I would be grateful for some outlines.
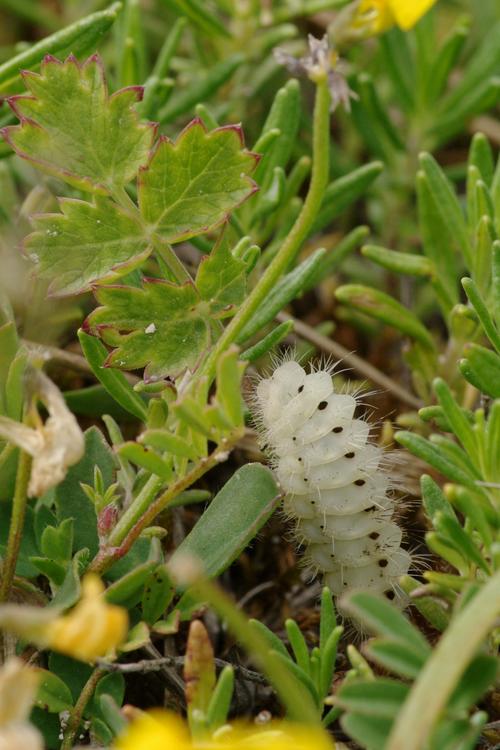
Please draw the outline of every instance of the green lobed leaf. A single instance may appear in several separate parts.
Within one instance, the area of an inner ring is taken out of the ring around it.
[[[98,332],[105,342],[114,348],[103,365],[129,369],[145,368],[144,379],[148,381],[167,376],[177,376],[188,368],[194,371],[202,354],[210,342],[210,331],[206,314],[197,308],[201,298],[192,282],[181,285],[155,279],[146,279],[141,288],[118,286],[107,286],[96,290],[96,298],[101,305],[87,319],[84,326],[90,333]]]
[[[89,203],[81,200],[61,198],[59,203],[62,213],[38,214],[33,219],[35,231],[25,239],[26,254],[37,264],[37,273],[41,278],[50,279],[49,294],[56,296],[78,294],[88,290],[97,282],[108,281],[128,273],[140,264],[151,252],[144,230],[136,218],[106,197],[96,196],[95,203]]]
[[[147,166],[141,170],[139,181],[139,206],[144,219],[151,229],[170,242],[177,242],[211,230],[221,224],[232,210],[238,206],[254,192],[256,187],[249,175],[254,169],[257,157],[244,148],[242,133],[238,126],[221,127],[208,133],[200,119],[194,119],[181,133],[174,143],[164,136],[160,138]]]
[[[234,314],[236,307],[241,304],[245,296],[247,267],[243,260],[235,257],[230,251],[226,237],[224,232],[209,255],[202,258],[197,271],[195,282],[201,297],[209,304],[212,315],[220,318]]]
[[[21,121],[20,125],[7,127],[3,131],[4,137],[21,157],[43,170],[84,191],[107,192],[123,187],[136,175],[139,168],[147,159],[154,135],[154,128],[149,124],[140,124],[132,107],[143,90],[138,88],[122,89],[109,97],[100,58],[95,54],[80,65],[72,55],[63,62],[47,55],[42,64],[40,73],[24,72],[23,77],[30,94],[10,98],[9,103]]]

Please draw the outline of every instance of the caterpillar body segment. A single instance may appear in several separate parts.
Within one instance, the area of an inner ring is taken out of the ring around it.
[[[256,416],[262,437],[272,456],[277,477],[285,493],[284,508],[286,515],[295,522],[296,537],[306,548],[306,561],[320,573],[336,597],[353,589],[369,589],[403,601],[397,580],[409,570],[412,556],[401,546],[403,534],[395,518],[394,484],[385,466],[383,449],[370,440],[370,425],[354,416],[358,401],[355,395],[335,392],[330,367],[308,373],[296,362],[291,360],[278,365],[271,376],[260,381],[256,389],[255,402]]]

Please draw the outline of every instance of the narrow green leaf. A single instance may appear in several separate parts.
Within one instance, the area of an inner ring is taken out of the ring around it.
[[[170,481],[173,475],[173,469],[172,462],[163,459],[154,451],[144,447],[138,443],[134,442],[126,442],[117,449],[119,456],[131,462],[166,481]]]
[[[347,284],[338,288],[335,293],[339,301],[396,328],[417,341],[429,350],[435,350],[434,340],[428,330],[411,311],[388,295],[375,289],[357,284]]]
[[[148,562],[144,562],[132,569],[127,573],[109,585],[105,593],[105,597],[107,602],[124,606],[135,606],[141,599],[144,586],[150,575],[158,566],[157,560],[152,560]]]
[[[211,697],[209,705],[206,713],[207,725],[212,732],[227,722],[228,715],[234,690],[234,670],[232,666],[226,665],[221,672],[218,678],[217,683]]]
[[[366,245],[361,250],[362,254],[379,265],[396,273],[402,273],[415,276],[430,277],[434,276],[434,267],[431,261],[427,258],[417,255],[389,250],[379,246],[371,245]]]
[[[238,337],[237,344],[243,343],[257,333],[274,318],[276,314],[286,306],[292,299],[296,298],[307,285],[310,279],[316,272],[320,262],[325,254],[325,249],[319,249],[292,271],[281,278],[250,321],[244,328]]]
[[[209,36],[214,35],[216,36],[231,37],[231,33],[217,16],[207,8],[201,0],[163,0],[164,3],[178,13],[183,15],[187,18],[199,29]]]
[[[320,619],[320,649],[324,648],[337,624],[337,618],[332,594],[329,588],[326,585],[322,590],[321,596]]]
[[[404,431],[400,431],[395,434],[395,440],[412,453],[428,463],[450,479],[456,482],[472,489],[477,489],[475,483],[474,479],[467,474],[447,457],[444,453],[426,439],[413,433]]]
[[[385,750],[387,741],[392,725],[392,720],[379,717],[361,715],[353,712],[345,715],[341,718],[341,726],[347,734],[367,750]]]
[[[465,359],[461,359],[458,364],[459,370],[466,379],[481,392],[493,398],[500,398],[500,356],[491,350],[477,344],[466,344],[463,352],[467,355]]]
[[[445,225],[453,229],[454,236],[466,260],[470,262],[472,255],[465,220],[458,200],[449,182],[433,157],[427,153],[421,153],[420,158],[420,165],[428,180],[428,186],[436,207]]]
[[[241,393],[241,382],[244,370],[241,365],[238,359],[239,350],[235,347],[231,347],[228,351],[224,352],[220,357],[217,363],[217,401],[220,405],[233,426],[238,426],[243,425],[244,418],[243,413],[243,405]]]
[[[438,513],[435,518],[434,523],[437,530],[442,534],[448,538],[457,551],[464,557],[484,571],[488,576],[491,572],[489,567],[482,556],[478,548],[470,537],[456,519]]]
[[[317,232],[331,224],[335,218],[343,214],[352,203],[365,194],[369,187],[382,172],[384,168],[383,162],[375,161],[360,167],[330,183],[326,189],[318,216],[313,226],[312,233]]]
[[[416,182],[418,202],[419,225],[422,237],[423,251],[432,263],[436,271],[436,292],[440,304],[445,314],[449,313],[450,309],[459,302],[456,268],[457,260],[455,249],[455,239],[452,227],[447,225],[431,191],[429,180],[422,170],[417,175]]]
[[[456,518],[454,511],[450,504],[444,495],[441,489],[429,475],[423,474],[420,481],[422,494],[422,498],[428,518],[432,521],[437,513],[441,513],[450,517]]]
[[[325,698],[330,692],[335,672],[335,666],[337,655],[337,651],[338,643],[344,631],[343,626],[336,626],[332,631],[321,648],[320,657],[320,672],[319,683],[320,697]]]
[[[285,658],[291,661],[291,656],[280,638],[263,623],[258,620],[250,619],[249,623],[252,628],[257,631],[262,638],[267,642],[269,649],[281,654]]]
[[[356,617],[361,623],[377,634],[398,642],[405,643],[424,658],[428,656],[431,650],[426,640],[416,628],[392,605],[380,597],[371,594],[358,592],[346,597],[344,605],[349,613]]]
[[[433,387],[439,402],[445,413],[446,417],[452,428],[455,435],[459,439],[466,451],[472,462],[477,458],[478,446],[469,420],[466,415],[465,411],[459,406],[454,398],[448,385],[442,378],[436,378],[433,383]]]
[[[150,576],[146,579],[142,596],[142,606],[143,618],[147,624],[152,625],[160,619],[172,600],[175,592],[175,590],[167,571],[165,565],[159,565],[156,569],[151,572]]]
[[[171,122],[180,116],[191,111],[197,103],[206,101],[221,87],[230,80],[235,72],[243,64],[245,57],[241,54],[234,54],[217,63],[203,76],[199,76],[188,86],[174,95],[160,111],[157,116],[161,124],[165,124]]]
[[[274,328],[273,330],[254,345],[243,351],[240,355],[241,361],[253,362],[266,354],[280,343],[293,331],[294,325],[294,321],[285,321]]]
[[[310,675],[309,651],[305,639],[296,622],[292,619],[286,619],[285,626],[290,644],[297,664],[306,674]]]
[[[368,643],[366,647],[366,652],[369,657],[382,667],[404,678],[413,679],[417,676],[425,662],[420,653],[411,648],[406,644],[386,639],[376,639]]]
[[[138,441],[144,445],[178,456],[195,460],[198,456],[197,452],[190,442],[172,433],[165,429],[148,429],[138,437]]]
[[[336,702],[345,709],[356,713],[360,715],[369,716],[390,720],[394,718],[407,696],[410,688],[402,683],[386,678],[377,678],[376,680],[366,681],[354,681],[343,684],[336,696]]]
[[[347,257],[356,250],[369,234],[369,229],[365,226],[359,226],[350,232],[341,239],[335,247],[328,249],[318,265],[317,269],[308,282],[305,291],[312,289],[335,273]]]
[[[497,329],[488,309],[476,285],[472,279],[466,277],[462,279],[462,285],[470,302],[477,314],[479,318],[485,333],[499,354],[500,354],[500,334]]]
[[[105,368],[105,363],[109,353],[103,344],[96,337],[88,335],[81,328],[77,334],[84,354],[94,374],[117,403],[144,423],[147,417],[147,410],[144,401],[139,394],[135,392],[122,373],[115,370]]]
[[[313,681],[305,671],[293,661],[283,656],[281,652],[271,651],[270,653],[278,659],[282,664],[291,674],[298,681],[307,688],[314,702],[317,704],[319,703],[319,696]]]
[[[272,131],[279,130],[280,136],[273,143],[272,147],[266,151],[255,172],[255,179],[265,190],[269,185],[275,168],[280,167],[284,169],[287,165],[296,141],[300,119],[301,105],[300,87],[298,81],[292,79],[282,88],[276,94],[265,122],[259,140]]]
[[[7,91],[17,90],[20,86],[20,71],[27,69],[36,70],[46,55],[58,55],[63,58],[72,53],[77,56],[88,54],[98,48],[100,40],[114,23],[122,7],[121,2],[115,2],[107,8],[80,19],[74,23],[34,44],[18,55],[12,57],[0,66],[0,90],[3,94]]]
[[[427,84],[426,97],[429,102],[435,102],[444,90],[451,72],[461,53],[469,33],[470,21],[466,16],[458,19],[457,23],[452,29],[444,40],[441,47],[435,56],[427,80]]]
[[[172,560],[180,559],[185,555],[190,555],[200,560],[207,575],[214,577],[218,575],[229,566],[251,540],[276,507],[279,495],[279,491],[271,472],[260,464],[247,464],[238,470],[217,494],[192,530],[175,551]]]

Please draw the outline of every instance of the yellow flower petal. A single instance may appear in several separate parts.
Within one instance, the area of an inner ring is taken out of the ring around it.
[[[395,19],[398,26],[402,29],[406,31],[412,28],[427,12],[431,7],[435,4],[436,0],[387,0],[387,3]]]
[[[59,617],[48,626],[47,639],[49,647],[83,661],[92,662],[97,658],[106,656],[125,640],[128,628],[128,616],[126,610],[120,607],[108,604],[104,598],[104,586],[96,575],[87,575],[82,582],[82,598],[69,614]]]
[[[356,25],[369,27],[370,34],[380,34],[392,27],[395,23],[395,17],[391,9],[387,0],[361,0],[355,19]]]
[[[113,747],[117,750],[191,750],[192,746],[187,729],[183,721],[175,715],[164,711],[155,711],[144,714],[132,722],[123,735],[117,739]]]

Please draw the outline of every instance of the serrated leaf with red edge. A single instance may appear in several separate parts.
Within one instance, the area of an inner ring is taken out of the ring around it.
[[[85,322],[84,329],[89,333],[99,334],[105,343],[115,348],[107,358],[105,365],[130,370],[145,367],[144,381],[153,381],[168,376],[177,377],[187,369],[195,369],[203,353],[210,344],[209,318],[194,284],[190,282],[180,285],[155,279],[145,279],[142,288],[113,285],[96,289],[95,295],[101,306],[91,313]]]
[[[215,228],[225,221],[230,213],[258,188],[250,176],[258,160],[257,155],[245,149],[241,128],[237,126],[224,126],[208,132],[200,119],[194,119],[181,133],[174,143],[162,135],[158,141],[147,166],[140,169],[139,180],[139,206],[144,219],[150,227],[168,241],[174,243],[205,232]]]
[[[75,199],[63,198],[59,201],[62,213],[36,215],[31,219],[36,230],[25,239],[25,249],[28,256],[38,264],[37,272],[40,277],[51,279],[49,293],[55,297],[86,292],[98,281],[111,280],[129,272],[143,261],[151,251],[141,225],[136,218],[106,197],[96,196],[94,204]]]
[[[208,303],[213,317],[222,318],[232,315],[245,298],[246,282],[246,264],[232,254],[228,243],[227,233],[223,230],[210,254],[203,257],[199,265],[196,277],[196,285],[202,299]]]
[[[94,55],[81,64],[71,55],[63,62],[51,56],[46,56],[38,73],[23,71],[22,76],[30,94],[10,97],[7,101],[20,121],[20,125],[5,127],[1,133],[18,155],[43,171],[47,172],[84,191],[106,193],[122,187],[131,181],[148,158],[155,134],[155,127],[150,123],[142,124],[132,105],[142,98],[142,87],[130,87],[122,89],[109,96],[103,68],[99,55]]]

